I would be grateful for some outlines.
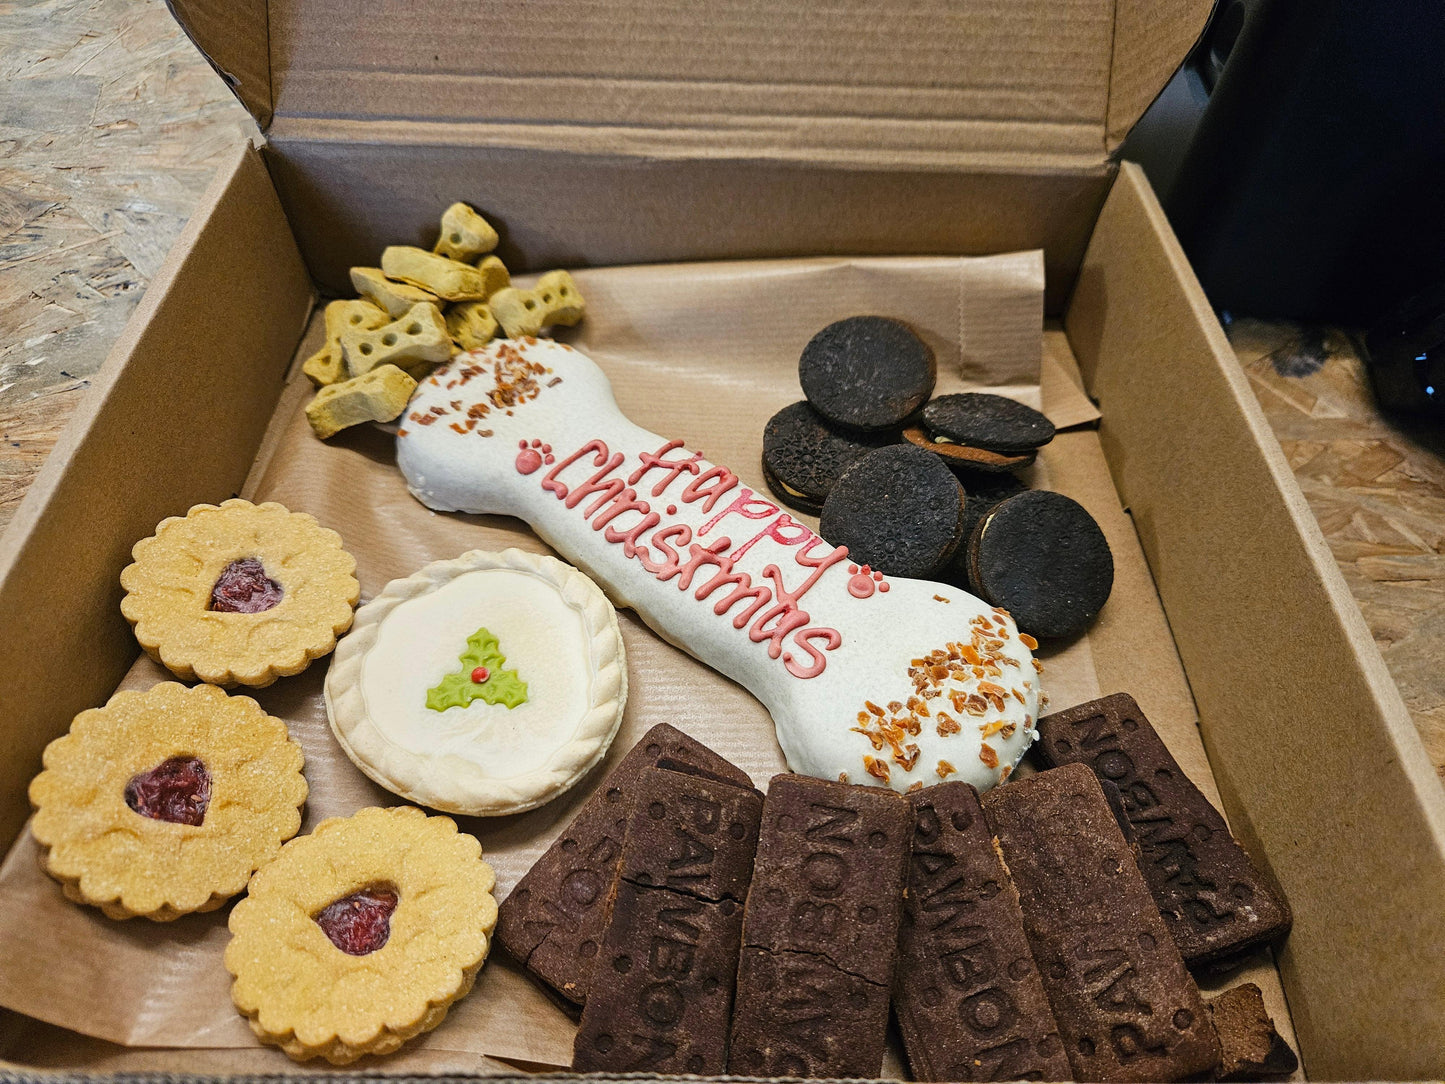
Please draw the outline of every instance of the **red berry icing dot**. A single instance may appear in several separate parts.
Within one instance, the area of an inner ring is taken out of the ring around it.
[[[147,818],[192,826],[201,826],[211,798],[211,777],[203,762],[194,756],[173,756],[150,770],[137,774],[127,783],[124,793],[125,802],[131,810]]]
[[[489,669],[484,666],[477,666],[471,673],[471,681],[476,684],[484,684],[489,680],[490,674]]]
[[[853,574],[848,584],[848,591],[854,597],[861,599],[869,597],[874,593],[875,587],[874,579],[870,572],[870,567],[866,564],[860,567],[855,565],[849,565],[849,571]]]
[[[518,472],[525,475],[533,473],[545,463],[551,464],[554,460],[549,446],[539,440],[533,439],[530,443],[524,440],[519,442],[520,451],[515,460],[515,465]]]
[[[343,952],[355,956],[365,955],[381,949],[388,942],[390,931],[390,919],[398,904],[398,894],[393,888],[386,886],[372,886],[336,900],[314,916],[314,920],[335,946]]]
[[[212,611],[242,613],[259,613],[270,609],[281,603],[284,592],[280,585],[268,577],[260,560],[253,558],[244,558],[233,561],[224,568],[213,586],[209,607]]]

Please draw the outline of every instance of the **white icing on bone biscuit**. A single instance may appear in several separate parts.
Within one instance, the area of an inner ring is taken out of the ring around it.
[[[954,777],[985,790],[1006,777],[1035,737],[1040,678],[1012,620],[967,592],[936,582],[883,578],[857,565],[727,469],[633,424],[618,410],[606,375],[582,353],[549,340],[503,340],[455,358],[420,385],[400,424],[397,461],[413,494],[433,510],[517,515],[560,553],[603,585],[617,606],[632,607],[658,634],[744,686],[768,708],[791,770],[821,778],[890,785],[900,791]]]

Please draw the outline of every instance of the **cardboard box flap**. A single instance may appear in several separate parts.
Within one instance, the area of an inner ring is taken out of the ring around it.
[[[538,139],[574,149],[590,132],[644,131],[646,153],[666,153],[671,142],[684,154],[806,157],[889,156],[941,165],[1031,162],[1063,169],[1095,167],[1107,158],[1177,66],[1206,21],[1210,0],[1016,0],[920,0],[884,11],[871,0],[843,0],[823,7],[800,0],[731,0],[703,5],[676,5],[663,0],[614,0],[594,6],[547,0],[525,5],[488,0],[475,3],[303,2],[299,0],[170,0],[173,12],[263,126],[292,137],[308,135],[316,123],[362,122],[368,131],[347,133],[358,140],[395,138],[396,123],[372,127],[364,122],[439,122],[483,130],[495,145],[533,145]]]

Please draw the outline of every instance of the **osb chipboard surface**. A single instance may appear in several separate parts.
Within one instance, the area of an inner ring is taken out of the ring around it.
[[[1445,632],[1445,445],[1437,424],[1383,417],[1374,402],[1362,360],[1348,336],[1290,325],[1241,319],[1229,327],[1230,340],[1273,431],[1412,716],[1437,773],[1445,772],[1445,668],[1441,664]]]
[[[5,6],[0,21],[0,399],[0,527],[7,523],[70,415],[218,168],[256,126],[192,47],[160,0],[27,0]]]
[[[1126,165],[1102,214],[1065,324],[1104,416],[1100,434],[1119,490],[1135,521],[1191,683],[1207,748],[1236,831],[1261,844],[1295,908],[1295,928],[1279,958],[1311,1076],[1415,1078],[1436,1073],[1445,1061],[1445,1019],[1419,1009],[1445,1000],[1445,798],[1416,733],[1267,425],[1138,169]]]

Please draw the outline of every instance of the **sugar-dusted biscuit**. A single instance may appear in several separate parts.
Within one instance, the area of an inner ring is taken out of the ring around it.
[[[413,495],[433,509],[518,516],[668,640],[748,689],[768,708],[790,768],[802,774],[906,790],[957,777],[984,791],[1009,776],[1032,740],[1041,692],[1030,646],[1007,613],[945,583],[893,578],[855,562],[844,546],[830,544],[724,466],[637,426],[620,412],[605,373],[581,352],[551,339],[502,339],[456,358],[419,384],[398,437],[397,462]],[[917,451],[940,471],[936,458]]]
[[[355,559],[342,548],[340,537],[306,513],[294,513],[274,501],[258,505],[234,498],[218,506],[202,504],[192,507],[185,517],[169,517],[133,548],[134,562],[121,572],[122,610],[146,652],[181,678],[221,685],[266,686],[281,676],[294,675],[334,649],[337,636],[350,627],[359,593]]]
[[[289,739],[285,722],[267,715],[251,698],[229,696],[214,686],[163,682],[144,692],[120,691],[103,707],[76,715],[68,734],[48,744],[44,756],[45,770],[32,781],[28,793],[36,812],[30,828],[42,849],[41,864],[70,899],[97,907],[114,920],[140,916],[166,922],[187,913],[215,910],[244,889],[253,871],[268,862],[301,825],[299,809],[308,794],[301,747]]]
[[[1007,397],[988,393],[956,393],[935,397],[922,408],[921,422],[932,441],[970,446],[1007,455],[1023,454],[1049,443],[1055,435],[1055,427],[1042,413]]]
[[[363,267],[354,267],[349,271],[353,287],[363,297],[385,310],[391,319],[401,318],[413,305],[422,302],[437,303],[438,297],[431,292],[406,283],[395,282],[387,278],[379,268]]]
[[[496,230],[478,213],[465,203],[458,202],[451,205],[442,215],[440,233],[433,250],[435,254],[457,260],[469,261],[494,249],[500,240]]]
[[[395,365],[385,363],[359,376],[323,387],[306,407],[307,418],[316,434],[324,440],[345,428],[370,421],[385,422],[395,419],[404,409],[417,384],[416,380]]]
[[[575,325],[583,317],[585,303],[569,273],[559,270],[542,275],[533,288],[526,290],[511,287],[499,291],[490,297],[491,310],[510,339],[537,335],[543,327],[554,325]]]
[[[368,331],[349,331],[342,336],[341,345],[348,375],[356,377],[384,365],[393,365],[404,370],[415,378],[425,376],[432,366],[451,357],[451,342],[446,323],[435,305],[428,303],[417,303],[399,319]]]
[[[448,307],[445,317],[446,326],[453,341],[463,350],[472,350],[483,346],[495,336],[498,329],[498,323],[486,302],[477,301],[457,303]]]
[[[384,274],[389,278],[422,288],[448,301],[487,300],[487,276],[476,267],[410,246],[389,246],[383,251],[381,263]]]
[[[931,349],[909,326],[898,320],[879,316],[854,316],[832,323],[817,333],[804,348],[799,361],[799,378],[804,393],[811,405],[828,421],[861,430],[879,430],[898,426],[924,404],[934,388],[937,366]]]
[[[311,834],[292,841],[250,881],[247,897],[231,912],[224,964],[233,977],[232,1000],[262,1041],[276,1045],[298,1062],[319,1056],[334,1064],[347,1064],[367,1054],[389,1054],[411,1038],[440,1025],[451,1005],[470,990],[487,956],[498,910],[492,892],[496,880],[476,838],[458,832],[454,821],[411,807],[362,809],[351,817],[325,819]]]

